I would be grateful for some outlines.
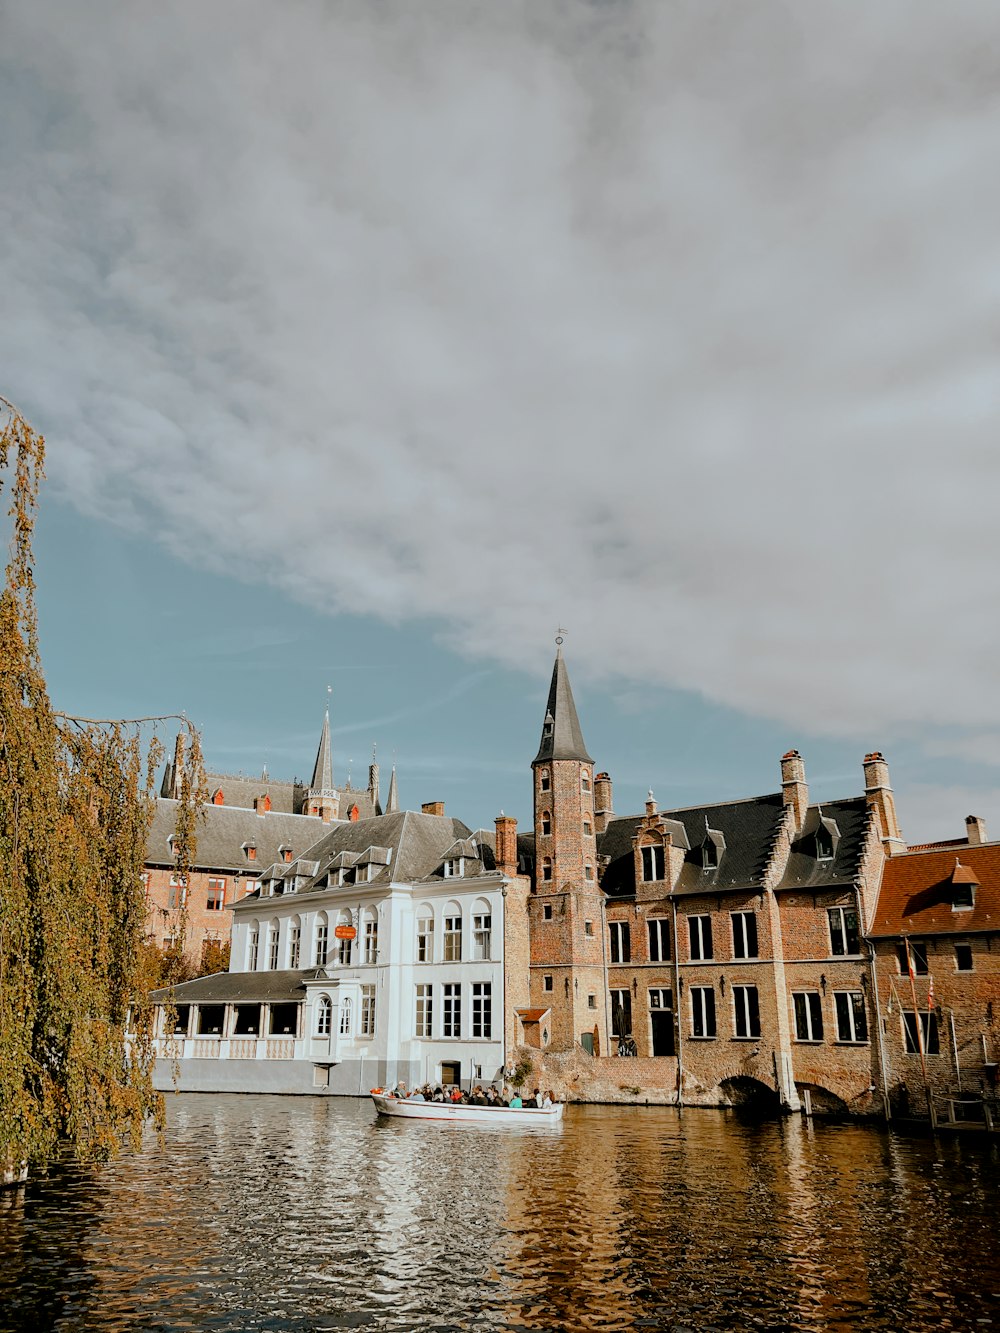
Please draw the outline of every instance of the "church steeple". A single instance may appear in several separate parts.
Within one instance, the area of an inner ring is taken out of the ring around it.
[[[332,755],[329,721],[329,709],[326,709],[312,778],[302,806],[301,813],[319,816],[326,822],[339,817],[339,796],[333,784]]]
[[[586,749],[565,662],[559,645],[557,651],[550,686],[540,745],[534,763],[556,760],[569,760],[590,764],[594,763]]]
[[[385,808],[385,814],[397,813],[399,809],[396,769],[394,764],[391,771],[389,788]]]

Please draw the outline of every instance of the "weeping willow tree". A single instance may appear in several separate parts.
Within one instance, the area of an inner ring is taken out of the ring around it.
[[[146,720],[101,722],[70,718],[52,710],[40,661],[32,549],[38,490],[44,467],[44,442],[6,400],[1,399],[0,482],[8,501],[10,552],[0,602],[0,1181],[11,1182],[67,1146],[81,1157],[108,1157],[127,1141],[136,1142],[147,1119],[162,1118],[162,1101],[152,1086],[153,1045],[142,944],[146,910],[141,877],[147,833],[155,801],[155,771],[162,751]],[[200,762],[198,736],[192,732],[186,755],[175,847],[180,874],[186,873],[193,859]]]

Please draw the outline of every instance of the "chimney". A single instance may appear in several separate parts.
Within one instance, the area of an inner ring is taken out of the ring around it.
[[[896,814],[893,792],[889,783],[889,768],[881,752],[870,752],[864,758],[864,770],[867,805],[876,812],[881,830],[881,836],[888,856],[905,849]]]
[[[645,810],[647,817],[655,817],[658,813],[658,805],[650,788],[645,805]]]
[[[268,793],[264,793],[254,799],[254,810],[261,817],[271,809],[271,799]]]
[[[792,810],[796,830],[801,830],[804,824],[809,797],[803,761],[799,752],[792,748],[781,757],[782,796],[784,805]]]
[[[425,814],[437,816],[444,816],[445,812],[445,807],[444,802],[438,801],[426,803],[421,804],[421,812]]]
[[[967,841],[972,846],[988,842],[985,821],[982,817],[971,815],[966,818]]]
[[[517,841],[517,822],[515,818],[507,816],[502,812],[495,818],[496,836],[495,852],[497,869],[502,875],[513,876],[518,873]]]
[[[613,805],[612,780],[608,772],[601,772],[596,774],[594,783],[595,827],[597,832],[604,832],[613,817]]]

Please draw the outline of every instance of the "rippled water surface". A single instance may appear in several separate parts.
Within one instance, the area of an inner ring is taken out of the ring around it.
[[[754,1125],[717,1112],[638,1108],[569,1108],[562,1129],[473,1127],[379,1120],[368,1102],[255,1097],[171,1097],[167,1140],[98,1170],[63,1168],[0,1201],[0,1329],[292,1330],[833,1329],[935,1330],[1000,1326],[1000,1251],[996,1210],[1000,1165],[991,1145],[901,1138],[868,1128],[813,1125],[800,1120]]]

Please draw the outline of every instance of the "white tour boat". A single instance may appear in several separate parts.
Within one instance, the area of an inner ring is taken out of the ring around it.
[[[543,1108],[523,1108],[497,1107],[447,1102],[443,1103],[394,1097],[386,1093],[371,1091],[372,1100],[379,1113],[387,1116],[444,1121],[491,1123],[530,1123],[545,1125],[560,1123],[565,1106],[558,1102]]]

